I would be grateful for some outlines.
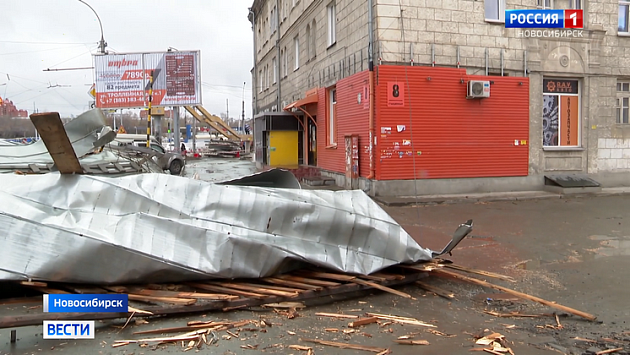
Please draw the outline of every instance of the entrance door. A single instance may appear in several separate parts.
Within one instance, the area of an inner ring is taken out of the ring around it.
[[[308,130],[308,165],[313,166],[317,166],[317,137],[316,139],[317,130],[316,126],[311,119],[307,118],[308,126],[307,124]],[[316,116],[313,116],[313,119],[316,120]]]
[[[292,168],[298,166],[298,131],[271,131],[269,134],[269,166],[276,167],[285,167]]]

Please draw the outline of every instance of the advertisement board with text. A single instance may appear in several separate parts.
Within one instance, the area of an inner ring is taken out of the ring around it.
[[[151,106],[184,106],[201,104],[200,51],[177,51],[173,52],[112,54],[106,55],[94,55],[96,108],[132,108],[147,107],[149,102],[149,93],[151,74],[153,81],[151,100]]]

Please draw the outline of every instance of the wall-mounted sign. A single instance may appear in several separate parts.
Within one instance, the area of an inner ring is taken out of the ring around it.
[[[578,94],[578,80],[570,80],[548,79],[543,79],[543,93],[572,94]]]
[[[404,107],[404,103],[405,99],[404,83],[394,82],[388,82],[387,88],[388,90],[388,107]]]
[[[199,52],[179,52],[145,53],[94,55],[96,106],[100,108],[132,108],[148,106],[150,80],[152,75],[153,82],[151,100],[153,106],[178,106],[197,105],[201,104],[201,96]]]

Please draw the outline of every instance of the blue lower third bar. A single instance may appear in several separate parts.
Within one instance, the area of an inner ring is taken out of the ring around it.
[[[128,312],[128,295],[124,294],[45,294],[43,297],[43,311],[51,313],[91,313],[114,312]]]

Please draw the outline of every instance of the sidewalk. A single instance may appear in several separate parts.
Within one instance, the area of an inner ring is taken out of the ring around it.
[[[575,194],[561,194],[542,191],[501,192],[493,193],[455,194],[435,195],[428,195],[393,197],[379,196],[373,197],[374,200],[387,206],[395,207],[400,206],[439,204],[468,203],[503,201],[512,201],[542,199],[563,199],[576,197],[595,196],[609,196],[630,194],[630,187],[617,187],[615,188],[603,188],[599,192]]]

